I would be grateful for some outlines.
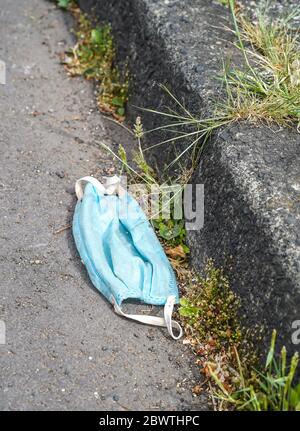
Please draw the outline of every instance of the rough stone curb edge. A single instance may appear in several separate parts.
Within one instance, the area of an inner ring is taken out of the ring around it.
[[[268,343],[272,328],[278,329],[280,341],[286,345],[291,353],[300,347],[292,343],[292,323],[300,318],[300,240],[299,199],[300,183],[299,160],[300,138],[295,130],[272,130],[265,126],[251,126],[242,122],[223,130],[212,139],[193,178],[194,183],[205,184],[205,215],[204,228],[199,231],[191,231],[188,236],[192,254],[192,264],[201,271],[208,256],[213,258],[217,265],[229,264],[231,284],[242,300],[243,308],[248,324],[265,325],[263,344]],[[193,113],[207,110],[211,97],[216,91],[216,83],[213,78],[219,69],[221,54],[231,53],[230,34],[225,34],[221,26],[229,20],[224,8],[207,0],[192,0],[186,3],[176,0],[161,1],[151,0],[79,0],[81,8],[101,21],[111,22],[118,46],[118,60],[122,66],[127,58],[131,76],[131,91],[128,109],[130,119],[134,120],[138,112],[133,106],[143,106],[159,109],[170,102],[156,83],[164,83]],[[172,156],[172,149],[159,149],[150,155],[159,167]],[[143,122],[147,130],[160,124],[161,119],[143,112]]]

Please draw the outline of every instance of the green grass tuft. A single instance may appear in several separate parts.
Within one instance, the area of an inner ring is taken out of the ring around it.
[[[299,8],[287,15],[282,14],[272,19],[268,17],[268,9],[260,7],[256,9],[254,22],[244,15],[242,9],[239,13],[235,12],[235,0],[229,0],[234,26],[234,32],[238,41],[236,45],[243,55],[244,63],[241,67],[224,67],[223,76],[227,97],[217,108],[218,115],[228,115],[232,120],[245,119],[253,121],[264,120],[269,123],[273,122],[279,125],[289,126],[294,124],[298,125],[300,120],[300,46],[299,31],[292,28],[293,19],[300,12]]]
[[[300,411],[300,382],[295,383],[295,375],[299,360],[298,352],[294,354],[290,362],[289,366],[287,366],[287,353],[285,347],[282,348],[279,357],[276,359],[275,352],[276,332],[274,329],[272,337],[270,348],[264,369],[260,370],[253,368],[250,376],[245,376],[237,351],[236,354],[239,367],[237,372],[239,388],[232,392],[227,389],[215,372],[211,369],[211,373],[220,391],[215,391],[215,396],[225,407],[229,406],[238,410],[263,411]]]

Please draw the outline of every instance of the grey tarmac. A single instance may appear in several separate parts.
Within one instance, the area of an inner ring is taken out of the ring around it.
[[[6,85],[0,85],[0,161],[0,264],[1,268],[0,289],[0,318],[6,325],[6,344],[0,344],[0,410],[149,410],[208,409],[206,396],[194,397],[191,389],[199,380],[199,372],[188,347],[169,338],[165,330],[141,325],[122,319],[113,312],[112,308],[93,287],[77,254],[69,226],[71,222],[76,200],[73,191],[75,180],[84,175],[112,175],[117,168],[110,158],[94,141],[101,141],[115,149],[120,142],[127,147],[132,144],[130,137],[124,129],[107,120],[96,110],[93,85],[80,78],[69,78],[59,61],[59,54],[74,43],[67,14],[46,0],[32,0],[22,1],[0,0],[0,59],[6,63]]]

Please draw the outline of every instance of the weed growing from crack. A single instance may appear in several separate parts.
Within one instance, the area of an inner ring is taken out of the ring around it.
[[[100,111],[106,113],[110,114],[119,121],[124,121],[125,110],[128,94],[128,78],[127,73],[122,80],[118,69],[115,65],[115,53],[114,42],[110,25],[99,25],[94,27],[85,15],[74,5],[71,10],[78,23],[78,30],[76,31],[77,41],[76,45],[71,49],[66,52],[63,61],[68,71],[71,76],[84,76],[86,79],[95,80],[97,88],[97,100]]]
[[[235,350],[236,360],[238,366],[236,373],[237,377],[236,381],[237,389],[233,392],[229,390],[220,379],[215,370],[209,365],[210,372],[219,389],[214,392],[215,399],[219,400],[221,407],[227,407],[229,406],[238,410],[263,411],[300,411],[300,383],[295,383],[295,375],[299,360],[299,355],[295,352],[288,366],[287,361],[287,350],[283,347],[278,358],[276,358],[275,353],[276,331],[274,329],[270,347],[267,357],[265,367],[261,370],[251,367],[251,373],[245,374],[245,370],[238,354],[237,350]]]

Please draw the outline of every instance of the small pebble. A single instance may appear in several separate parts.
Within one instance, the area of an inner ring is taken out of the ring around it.
[[[65,177],[65,173],[62,171],[56,171],[55,173],[58,177],[62,179],[63,178]]]
[[[67,188],[66,187],[66,192],[69,194],[74,194],[75,193],[74,188],[75,187],[71,186]]]

